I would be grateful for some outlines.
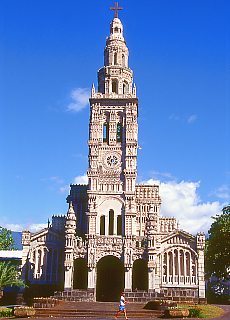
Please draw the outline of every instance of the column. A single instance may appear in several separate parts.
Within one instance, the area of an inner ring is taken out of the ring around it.
[[[88,288],[93,289],[97,288],[96,287],[96,268],[88,268]]]
[[[107,236],[109,233],[109,216],[107,213],[105,216],[105,235]]]
[[[35,252],[35,260],[34,275],[34,279],[37,279],[38,267],[38,250],[36,247]]]
[[[190,252],[189,253],[189,264],[190,270],[189,268],[190,276],[190,284],[193,284],[192,279],[193,274],[192,269],[192,256]]]
[[[180,282],[181,271],[180,264],[180,250],[178,249],[177,253],[178,251],[178,262],[177,260],[178,266],[178,285]]]
[[[184,282],[186,285],[186,278],[187,274],[186,265],[186,254],[184,250],[183,251],[183,257],[184,261],[183,259],[184,263]]]
[[[118,220],[118,216],[117,213],[116,215],[114,211],[114,230],[113,234],[116,235],[117,235],[117,230]]]
[[[43,277],[44,267],[44,248],[42,248],[41,251],[41,263],[39,272],[40,274],[41,279]]]
[[[48,281],[47,280],[46,278],[47,270],[47,260],[48,252],[47,248],[44,248],[44,254],[43,269],[43,274],[44,280]]]
[[[155,268],[149,268],[148,271],[148,286],[149,290],[154,290],[155,288]]]
[[[57,251],[55,264],[56,272],[56,278],[55,280],[57,283],[58,279],[58,264],[59,256],[59,252],[57,249],[56,253]]]
[[[125,268],[125,290],[133,291],[132,290],[132,267],[129,267]]]
[[[41,261],[39,273],[40,273],[40,278],[42,278],[43,280],[44,274],[44,248],[42,248],[41,251]]]
[[[70,266],[65,266],[65,281],[64,285],[65,291],[67,288],[67,290],[72,288],[72,267]]]
[[[166,265],[167,270],[166,279],[166,283],[169,283],[169,255],[167,251],[166,255],[167,253],[167,258],[166,262],[167,260]]]
[[[172,283],[174,284],[175,270],[175,260],[174,262],[175,258],[174,260],[175,256],[175,252],[173,249],[172,254]]]
[[[199,250],[198,253],[198,275],[199,293],[199,298],[205,298],[205,288],[204,271],[204,252],[203,250]]]
[[[64,288],[68,290],[73,288],[73,273],[74,269],[73,268],[73,264],[74,260],[73,259],[73,255],[69,252],[67,252],[65,258],[64,269],[65,267],[65,273]],[[56,263],[54,260],[53,263]]]
[[[51,253],[52,253],[50,259],[50,266],[51,264],[50,271],[50,282],[52,282],[52,278],[53,266],[53,251],[54,253],[53,247]]]
[[[161,265],[160,260],[158,257],[156,261],[156,266],[154,272],[154,287],[155,285],[154,289],[156,292],[160,292],[161,279],[162,275],[160,274],[161,272]]]

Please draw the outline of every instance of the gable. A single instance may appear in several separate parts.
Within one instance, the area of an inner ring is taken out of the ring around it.
[[[186,245],[190,245],[195,244],[195,237],[190,234],[185,232],[185,231],[178,230],[174,232],[173,232],[165,237],[161,239],[161,242],[165,244],[167,244],[166,243],[170,245],[171,244]]]

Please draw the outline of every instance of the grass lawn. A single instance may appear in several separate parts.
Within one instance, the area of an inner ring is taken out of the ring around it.
[[[211,318],[218,317],[224,314],[224,310],[219,307],[213,305],[207,304],[205,305],[178,305],[179,307],[192,308],[196,308],[201,309],[202,317],[203,318]]]

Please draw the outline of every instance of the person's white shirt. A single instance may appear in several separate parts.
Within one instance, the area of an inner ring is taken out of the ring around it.
[[[120,306],[125,306],[125,299],[123,295],[121,295],[120,300]]]

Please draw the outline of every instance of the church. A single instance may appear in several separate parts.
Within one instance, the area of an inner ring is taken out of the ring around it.
[[[138,100],[135,85],[133,81],[133,72],[129,67],[129,51],[124,38],[122,23],[118,16],[118,2],[113,9],[115,14],[110,24],[110,33],[106,40],[104,52],[104,66],[98,70],[98,83],[97,88],[93,84],[89,101],[90,107],[88,150],[88,185],[72,184],[67,198],[68,208],[66,216],[52,216],[52,222],[44,229],[36,233],[23,230],[22,241],[23,246],[22,263],[22,275],[27,284],[36,287],[49,287],[60,291],[55,295],[89,301],[116,301],[121,291],[125,290],[128,301],[145,301],[157,296],[200,300],[205,299],[204,264],[204,252],[205,236],[201,232],[194,236],[179,228],[176,219],[172,217],[164,217],[160,215],[161,203],[159,185],[151,185],[137,184],[138,114]]]

